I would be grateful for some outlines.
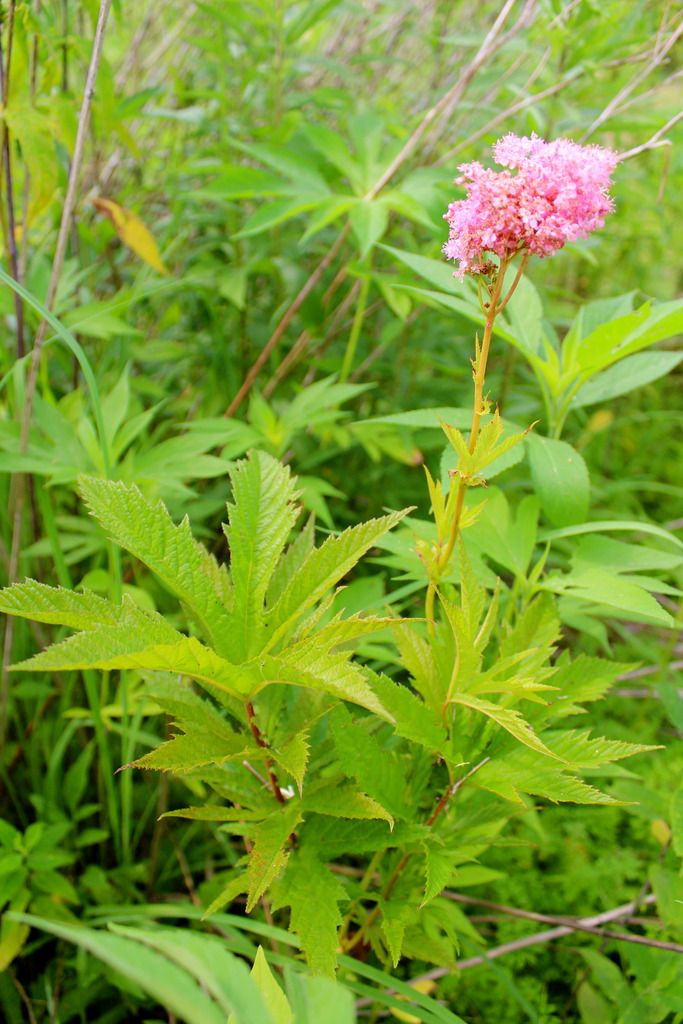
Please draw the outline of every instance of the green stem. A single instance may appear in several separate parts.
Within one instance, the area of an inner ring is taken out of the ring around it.
[[[342,364],[339,381],[343,382],[347,380],[352,369],[359,339],[368,298],[370,286],[370,277],[369,272],[364,278],[359,293],[353,321]]]
[[[500,265],[487,310],[482,343],[475,362],[473,412],[470,431],[469,444],[470,453],[474,452],[478,439],[482,415],[484,411],[484,392],[485,378],[495,320],[509,300],[523,272],[524,260],[520,265],[514,282],[502,302],[500,300],[505,276],[509,263],[502,259]],[[459,533],[465,496],[468,486],[466,479],[461,476],[458,483],[458,491],[454,514],[447,543],[439,557],[438,564],[441,574],[445,571],[450,561]]]

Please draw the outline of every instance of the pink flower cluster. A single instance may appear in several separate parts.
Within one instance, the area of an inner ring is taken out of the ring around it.
[[[497,171],[485,168],[478,162],[460,165],[462,176],[455,181],[466,186],[467,198],[450,204],[444,217],[450,226],[449,239],[442,248],[447,258],[459,261],[456,277],[483,272],[488,261],[487,253],[502,258],[524,251],[544,257],[560,249],[566,242],[581,238],[603,225],[605,216],[614,208],[608,192],[612,173],[618,161],[616,152],[597,146],[582,146],[564,138],[548,142],[537,136],[521,137],[510,134],[496,142],[493,150],[496,162],[509,170]]]

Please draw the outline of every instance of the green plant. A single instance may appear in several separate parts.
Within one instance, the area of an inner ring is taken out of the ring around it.
[[[364,554],[403,514],[357,526],[315,548],[311,523],[288,541],[297,516],[294,480],[272,457],[256,452],[233,470],[233,497],[226,531],[231,549],[230,575],[192,537],[186,523],[175,527],[161,505],[151,504],[133,487],[91,478],[80,482],[87,504],[111,536],[151,567],[182,602],[201,637],[181,634],[160,616],[125,599],[120,607],[92,594],[56,590],[34,582],[16,585],[2,593],[2,610],[82,630],[19,667],[25,670],[132,670],[157,676],[148,692],[173,717],[182,733],[134,763],[139,767],[186,773],[210,786],[219,799],[170,814],[224,823],[232,835],[246,838],[244,865],[233,871],[211,910],[247,892],[249,910],[267,893],[275,907],[290,906],[292,924],[314,969],[331,973],[338,943],[350,949],[367,940],[384,961],[419,955],[444,964],[454,957],[459,930],[472,931],[458,909],[437,897],[453,876],[496,840],[514,806],[530,794],[556,800],[610,803],[613,799],[581,781],[575,773],[649,748],[637,744],[589,738],[588,731],[561,728],[564,719],[606,691],[620,667],[588,659],[549,661],[559,633],[557,620],[548,597],[508,603],[502,622],[463,552],[459,596],[443,593],[444,621],[425,636],[418,623],[330,613],[331,590]],[[357,639],[391,625],[413,689],[350,659]],[[357,881],[330,872],[327,862],[372,855]],[[201,698],[176,676],[195,679],[210,696]],[[340,903],[347,912],[340,939]],[[344,701],[364,710],[354,715]]]
[[[276,901],[326,825],[348,841],[322,858],[344,894],[338,905],[351,955],[337,954],[338,974],[371,1018],[399,1008],[390,995],[423,971],[422,949],[445,960],[437,994],[471,1024],[677,1015],[676,954],[584,933],[477,963],[479,955],[527,938],[536,925],[485,904],[580,918],[642,899],[658,859],[664,871],[635,917],[613,927],[622,932],[679,942],[670,782],[680,774],[679,622],[683,548],[680,539],[680,318],[675,250],[682,167],[674,132],[680,15],[670,3],[495,4],[299,2],[112,4],[94,92],[84,86],[97,15],[110,0],[9,3],[0,12],[0,228],[3,346],[0,392],[0,568],[9,584],[27,576],[128,610],[215,650],[188,610],[136,556],[122,555],[81,501],[76,483],[83,474],[137,485],[151,504],[161,497],[174,523],[189,515],[193,535],[226,564],[230,551],[219,527],[235,459],[256,448],[290,466],[317,540],[390,509],[416,506],[351,569],[315,629],[363,615],[391,621],[352,641],[351,663],[374,692],[383,676],[423,703],[400,651],[412,638],[448,673],[449,605],[462,643],[462,600],[499,605],[488,645],[459,690],[493,685],[508,634],[531,607],[553,607],[561,625],[555,652],[528,668],[536,681],[565,690],[523,691],[559,710],[571,681],[606,678],[605,655],[623,679],[568,726],[659,748],[628,767],[619,761],[574,772],[555,759],[539,760],[611,797],[613,806],[556,806],[545,796],[493,793],[478,782],[499,763],[510,774],[527,749],[489,717],[458,704],[444,714],[466,764],[450,765],[456,783],[488,756],[424,830],[452,780],[443,757],[397,731],[398,717],[280,682],[255,694],[255,717],[288,807],[336,778],[395,819],[340,820],[306,809],[284,871],[246,917],[238,894],[232,921],[215,913],[206,928],[225,928],[224,946],[253,962],[257,950],[241,941],[249,925],[282,951],[266,954],[279,967],[298,958],[296,939],[266,922],[292,923]],[[64,637],[66,626],[8,618],[0,690],[0,813],[22,837],[69,826],[56,847],[78,902],[43,896],[31,866],[23,885],[33,915],[143,928],[188,898],[206,908],[244,872],[253,831],[263,824],[216,786],[244,784],[265,817],[278,811],[263,749],[247,759],[263,783],[238,761],[178,772],[114,772],[172,738],[153,692],[181,701],[190,737],[202,686],[142,668],[25,673],[8,682],[5,667]],[[468,483],[452,554],[443,558],[453,524],[445,507],[468,457],[470,334],[488,320],[473,281],[456,282],[435,255],[457,163],[475,159],[483,143],[506,131],[588,139],[620,150],[615,216],[598,239],[573,243],[523,277],[494,323],[485,386],[500,404],[501,424],[481,412],[481,434],[502,444],[536,426]],[[116,1023],[159,1014],[131,980],[36,926],[0,979],[0,1015],[12,1021]],[[275,757],[317,701],[302,790]],[[543,705],[504,691],[476,696],[523,720],[551,748]],[[242,697],[224,703],[213,688],[203,698],[243,743],[254,741]],[[404,897],[411,908],[401,963],[390,966],[387,935],[397,949],[401,927],[374,910]],[[420,873],[453,853],[448,888],[423,908]],[[238,823],[158,816],[187,806],[244,809]],[[604,986],[579,954],[598,945],[623,980]],[[444,497],[439,527],[430,515],[422,465]],[[413,1018],[451,1019],[434,1001],[411,1006]],[[504,822],[487,845],[467,843],[489,819]],[[382,758],[407,786],[399,793],[375,770]],[[431,588],[432,636],[421,611]],[[188,911],[177,934],[198,929]],[[26,926],[3,916],[4,935]],[[361,850],[365,838],[396,848]],[[364,766],[348,779],[358,747]],[[31,347],[41,350],[32,382]],[[340,739],[344,709],[353,724]]]

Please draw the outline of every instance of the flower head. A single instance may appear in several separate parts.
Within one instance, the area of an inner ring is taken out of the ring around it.
[[[605,216],[614,208],[608,191],[618,156],[613,151],[597,146],[582,146],[567,139],[547,142],[537,136],[521,137],[509,134],[497,142],[493,148],[496,163],[507,169],[499,171],[484,168],[479,162],[460,165],[461,176],[456,182],[466,186],[467,198],[450,204],[444,217],[449,223],[449,238],[442,248],[446,257],[460,262],[455,275],[461,277],[466,273],[481,273],[491,252],[502,259],[522,251],[545,257],[560,249],[566,242],[582,238],[603,225]]]

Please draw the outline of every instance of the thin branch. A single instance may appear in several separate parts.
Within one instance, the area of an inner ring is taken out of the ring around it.
[[[115,77],[115,86],[117,90],[123,89],[127,84],[137,64],[141,48],[153,24],[157,11],[157,4],[151,3],[145,15],[137,29],[128,47],[123,61]]]
[[[460,971],[483,964],[506,954],[555,940],[571,934],[578,930],[590,929],[592,933],[606,937],[599,929],[604,924],[630,917],[639,907],[656,903],[655,895],[647,895],[642,898],[590,917],[577,919],[562,919],[568,922],[555,928],[533,934],[493,948],[482,955],[459,961],[456,969]],[[443,978],[453,973],[452,968],[437,968],[411,979],[411,984]],[[355,1002],[358,1009],[372,1005],[372,999],[364,998]],[[521,916],[531,912],[520,911],[516,908],[504,908],[515,912],[515,916]],[[623,933],[610,933],[610,937],[624,939]],[[475,900],[479,905],[487,905],[487,901]],[[683,946],[678,950],[683,953]],[[499,910],[501,905],[495,905]],[[388,990],[391,995],[393,990]]]
[[[29,1024],[37,1024],[36,1018],[33,1010],[31,1001],[25,989],[13,971],[9,972],[11,980],[19,995],[27,1011]]]
[[[259,747],[265,750],[269,750],[269,745],[260,730],[256,721],[255,710],[250,700],[246,704],[246,711],[249,727],[256,743]],[[266,759],[266,768],[269,780],[269,787],[276,799],[281,804],[286,804],[286,799],[280,787],[273,765],[273,761],[268,757]]]
[[[677,671],[683,669],[683,660],[677,660],[661,666],[646,666],[635,669],[622,674],[618,677],[619,681],[624,681],[636,679],[658,674],[664,671]]]
[[[350,231],[348,223],[341,232],[337,239],[317,266],[288,308],[261,352],[248,372],[240,388],[225,412],[226,417],[232,417],[239,408],[265,364],[303,303],[317,284],[327,268],[334,260],[340,251]]]
[[[435,106],[430,109],[394,159],[363,199],[370,200],[375,198],[417,148],[421,140],[436,120],[460,100],[472,80],[485,62],[501,45],[500,35],[503,27],[511,11],[515,4],[515,0],[507,0],[476,54],[454,85],[442,97]],[[526,9],[534,9],[535,3],[527,3]],[[511,36],[507,33],[505,39]]]
[[[442,895],[446,898],[459,903],[474,906],[481,906],[504,915],[546,924],[550,924],[607,938],[621,940],[676,952],[683,953],[683,945],[651,939],[642,936],[606,930],[595,924],[591,925],[584,920],[561,916],[544,914],[499,904],[483,899],[472,897],[459,893],[445,891]],[[655,902],[655,897],[646,897],[644,901],[634,901],[634,907],[638,907],[644,902]],[[491,957],[487,952],[486,957]]]
[[[609,691],[609,695],[622,698],[637,699],[652,699],[661,700],[661,695],[658,691],[644,687],[642,688],[616,688]],[[677,690],[678,697],[683,699],[683,688]]]
[[[101,0],[90,62],[88,69],[78,123],[76,138],[58,236],[45,305],[48,310],[52,309],[64,261],[70,228],[76,203],[78,185],[96,80],[102,53],[103,41],[112,0]],[[34,342],[21,420],[20,443],[20,453],[25,453],[27,449],[30,424],[43,344],[46,332],[46,321],[41,321]],[[25,476],[18,473],[14,478],[15,491],[14,497],[12,541],[8,569],[8,582],[13,582],[16,577],[20,557],[23,511],[25,496]],[[9,698],[7,669],[11,658],[14,618],[8,618],[6,622],[0,677],[0,749],[3,744],[6,733],[7,719],[7,707]]]
[[[663,146],[671,145],[670,140],[663,139],[664,135],[683,118],[683,110],[675,115],[648,140],[644,143],[619,155],[619,161],[622,162],[635,156],[645,151]]]
[[[543,90],[518,101],[494,117],[483,126],[445,154],[436,162],[436,166],[441,166],[448,163],[459,153],[490,132],[500,124],[504,123],[517,114],[538,102],[560,92],[578,79],[582,73],[579,69],[570,72],[566,77]]]

